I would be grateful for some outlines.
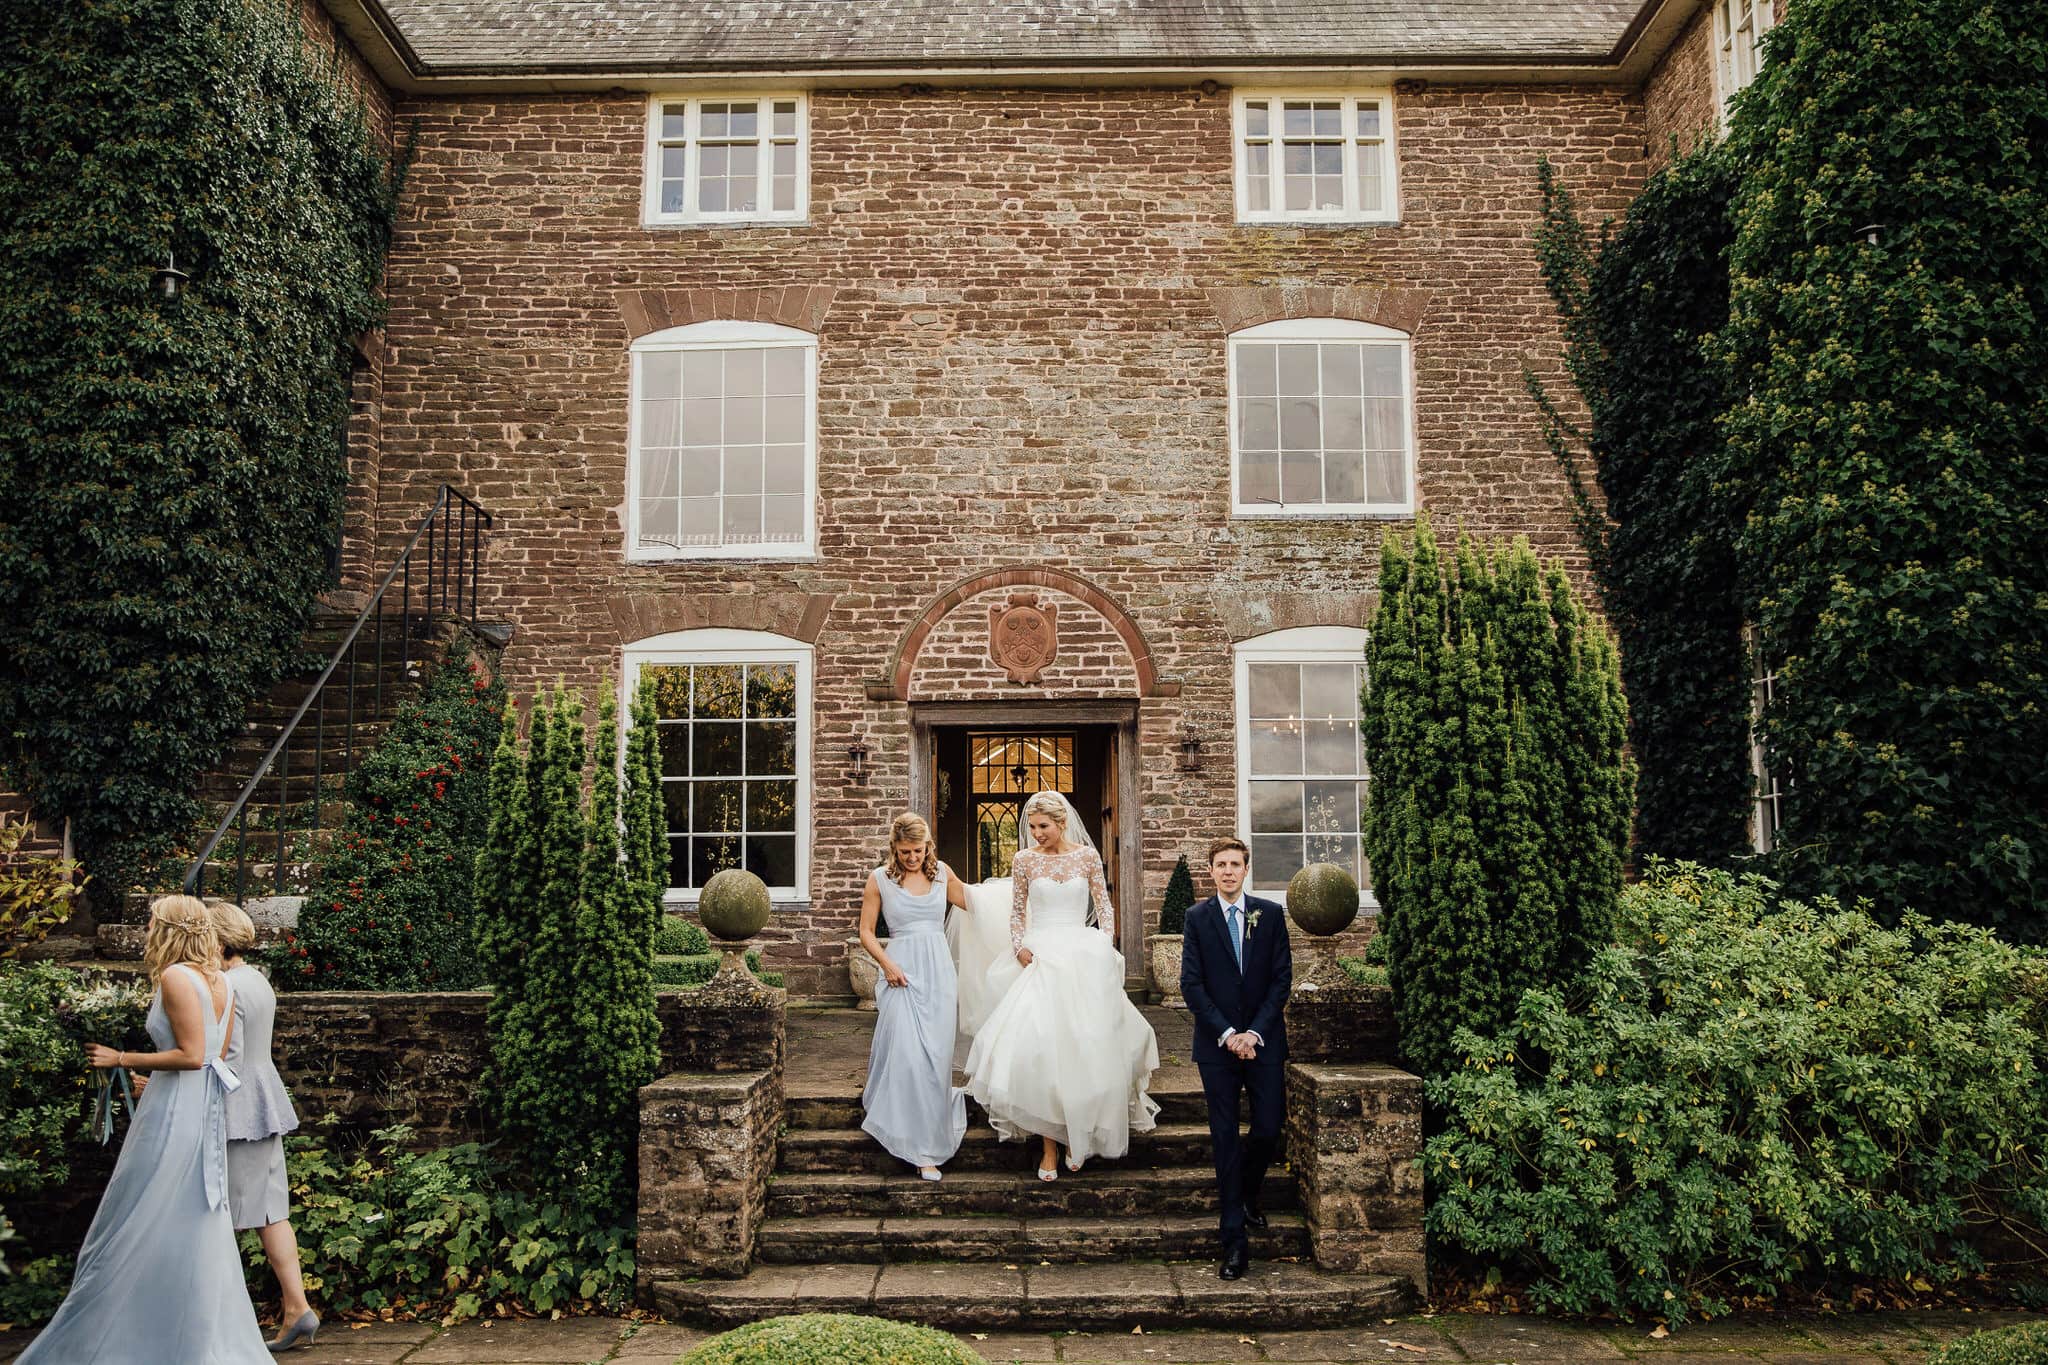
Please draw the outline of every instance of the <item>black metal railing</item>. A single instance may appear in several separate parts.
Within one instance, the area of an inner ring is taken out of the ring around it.
[[[360,738],[384,718],[387,634],[395,636],[396,660],[403,675],[412,676],[412,645],[431,636],[437,625],[449,619],[474,622],[484,533],[493,523],[489,513],[460,491],[446,484],[318,676],[199,851],[183,879],[185,893],[204,895],[209,864],[231,829],[235,834],[235,901],[246,900],[252,839],[259,853],[267,843],[273,850],[271,877],[274,894],[284,894],[295,857],[291,841],[295,833],[311,839],[323,828],[322,811],[330,776],[345,780],[355,761]],[[291,741],[309,722],[313,737],[310,782],[302,775],[308,795],[301,825],[291,794]],[[250,807],[267,778],[276,786],[272,828],[249,829]],[[328,771],[329,709],[338,709],[338,769]],[[370,675],[358,684],[366,662]]]

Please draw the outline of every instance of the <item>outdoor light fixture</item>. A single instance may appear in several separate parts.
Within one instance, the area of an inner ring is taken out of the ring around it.
[[[189,277],[175,267],[175,258],[173,253],[167,253],[166,264],[152,273],[151,279],[152,287],[166,301],[176,301]]]
[[[868,763],[871,749],[863,738],[855,738],[848,748],[849,776],[851,783],[856,786],[865,786],[868,775]]]
[[[1178,744],[1179,750],[1178,766],[1181,771],[1190,772],[1199,769],[1202,742],[1200,733],[1192,721],[1186,721],[1180,728]]]
[[[1879,241],[1879,234],[1885,225],[1878,223],[1872,223],[1854,229],[1855,235],[1862,237],[1868,245],[1875,246]]]

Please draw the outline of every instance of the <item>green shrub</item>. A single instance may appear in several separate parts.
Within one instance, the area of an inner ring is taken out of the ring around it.
[[[464,989],[480,983],[472,919],[474,864],[488,818],[489,758],[498,741],[506,689],[459,643],[430,677],[420,695],[401,706],[386,733],[348,778],[349,812],[302,908],[298,926],[286,934],[273,977],[285,989],[362,990]]]
[[[654,938],[654,952],[661,957],[699,956],[713,952],[709,937],[702,927],[694,921],[679,915],[665,915]]]
[[[1457,1065],[1452,1032],[1461,1025],[1496,1031],[1507,1024],[1524,987],[1572,978],[1609,932],[1628,837],[1632,769],[1625,753],[1625,715],[1612,643],[1573,597],[1560,568],[1542,569],[1526,542],[1486,549],[1461,536],[1454,557],[1442,555],[1425,517],[1411,535],[1391,535],[1382,543],[1379,606],[1368,648],[1362,723],[1372,782],[1366,837],[1404,1054],[1424,1076],[1440,1075]]]
[[[1178,858],[1163,895],[1158,933],[1164,935],[1185,933],[1185,913],[1195,904],[1194,887],[1187,858],[1184,853]]]
[[[1447,1129],[1426,1146],[1425,1165],[1434,1192],[1427,1223],[1438,1245],[1533,1278],[1539,1305],[1576,1313],[1721,1314],[1733,1299],[1823,1279],[1919,1279],[1947,1285],[1979,1272],[1993,1247],[2048,1249],[2048,953],[2006,945],[1985,931],[1910,916],[1888,929],[1863,912],[1780,900],[1772,882],[1687,866],[1659,867],[1624,896],[1621,942],[1598,956],[1577,991],[1545,986],[1526,993],[1512,1026],[1493,1039],[1459,1031],[1466,1067],[1430,1087]]]
[[[806,1314],[761,1320],[725,1333],[685,1353],[677,1365],[982,1365],[982,1357],[945,1332],[871,1317],[842,1314]]]
[[[72,1177],[74,1164],[91,1146],[92,1078],[81,1062],[84,1043],[97,1042],[120,1049],[147,1045],[142,1028],[148,992],[129,978],[85,973],[47,963],[0,962],[0,1201],[12,1202],[58,1188]],[[27,1222],[11,1252],[11,1273],[0,1272],[0,1320],[33,1325],[53,1314],[70,1284],[71,1257],[37,1243],[35,1220]]]
[[[363,1311],[454,1321],[502,1308],[550,1312],[618,1312],[630,1304],[635,1276],[631,1228],[607,1225],[571,1203],[526,1193],[509,1169],[480,1145],[465,1144],[424,1152],[407,1151],[409,1128],[380,1129],[361,1149],[337,1150],[310,1136],[286,1139],[293,1216],[309,1293],[335,1313]],[[256,1232],[241,1234],[252,1294],[269,1293],[270,1283]]]
[[[1737,561],[1762,659],[1778,676],[1762,729],[1775,769],[1793,784],[1773,870],[1795,894],[1822,893],[1991,925],[2017,941],[2048,941],[2048,629],[2048,411],[2048,44],[2039,6],[1940,0],[1901,6],[1850,0],[1796,0],[1770,38],[1771,56],[1733,114],[1728,146],[1740,166],[1730,316],[1720,344],[1737,400],[1725,421],[1730,479],[1749,501]]]
[[[514,724],[505,724],[491,772],[491,815],[485,844],[474,862],[479,952],[494,991],[487,1022],[492,1054],[490,1091],[501,1127],[521,1145],[531,1168],[552,1173],[583,1207],[605,1220],[623,1217],[631,1203],[638,1088],[653,1079],[658,1062],[654,950],[667,864],[650,676],[633,702],[631,730],[618,768],[617,712],[607,686],[600,708],[589,800],[585,798],[586,749],[582,698],[558,686],[552,698],[536,697],[523,761]]]
[[[1386,986],[1390,984],[1388,969],[1383,963],[1372,963],[1360,957],[1339,957],[1339,965],[1355,984],[1371,986]]]
[[[1574,492],[1578,527],[1617,638],[1629,702],[1629,744],[1641,767],[1635,823],[1641,853],[1716,863],[1749,851],[1751,692],[1743,641],[1741,587],[1733,562],[1743,510],[1725,486],[1718,424],[1729,403],[1727,374],[1705,354],[1704,342],[1726,323],[1729,299],[1728,247],[1735,229],[1728,210],[1737,181],[1733,159],[1711,141],[1653,174],[1618,225],[1604,226],[1596,245],[1547,161],[1538,168],[1545,213],[1535,240],[1537,257],[1564,330],[1566,370],[1589,418],[1583,428],[1559,409],[1532,371],[1523,376],[1544,421],[1546,437]],[[1590,459],[1602,497],[1596,503],[1585,484],[1582,465]]]
[[[247,707],[296,659],[306,611],[325,587],[342,504],[353,341],[375,325],[397,187],[333,61],[308,42],[297,3],[110,0],[98,4],[0,5],[0,449],[7,452],[6,504],[0,508],[0,760],[41,813],[70,818],[81,857],[104,895],[116,898],[146,855],[165,851],[199,819],[195,779],[233,740]],[[191,281],[176,303],[157,298],[150,275],[172,253]]]
[[[688,988],[699,986],[710,980],[722,962],[722,952],[710,951],[704,953],[676,956],[656,956],[653,961],[653,980],[659,986]],[[784,985],[783,973],[764,971],[761,955],[757,949],[744,952],[745,966],[765,985],[779,988]]]
[[[1929,1365],[2041,1365],[2048,1360],[2048,1323],[2024,1323],[2002,1329],[1974,1334],[1935,1351],[1930,1358]]]

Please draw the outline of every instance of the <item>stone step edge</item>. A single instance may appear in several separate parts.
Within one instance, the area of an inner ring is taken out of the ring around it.
[[[791,1128],[780,1136],[783,1144],[810,1148],[875,1147],[875,1140],[862,1129],[855,1127]],[[1196,1140],[1208,1138],[1210,1130],[1206,1123],[1173,1122],[1157,1124],[1153,1129],[1131,1135],[1133,1145],[1164,1140]],[[990,1146],[1003,1145],[1000,1136],[987,1125],[970,1125],[962,1141]],[[1031,1144],[1012,1141],[1006,1144],[1022,1152],[1028,1151]],[[1102,1160],[1118,1160],[1122,1158],[1102,1158]]]

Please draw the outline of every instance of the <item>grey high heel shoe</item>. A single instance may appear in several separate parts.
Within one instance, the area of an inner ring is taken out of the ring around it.
[[[270,1353],[278,1354],[296,1347],[303,1336],[305,1346],[314,1345],[321,1322],[317,1314],[309,1309],[298,1318],[283,1335],[266,1344]]]

